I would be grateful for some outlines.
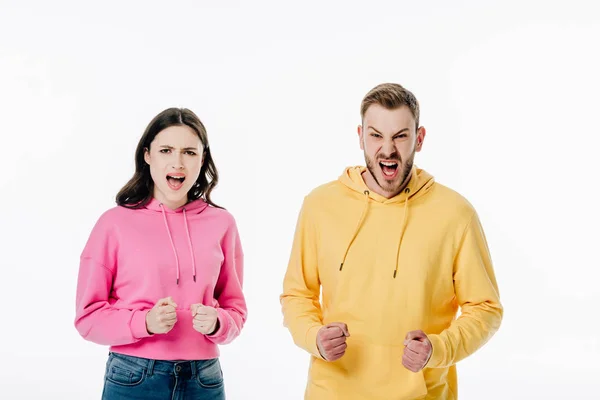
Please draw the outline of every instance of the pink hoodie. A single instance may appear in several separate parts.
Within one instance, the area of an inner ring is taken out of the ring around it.
[[[246,302],[242,291],[243,271],[243,253],[235,221],[227,211],[210,206],[202,200],[196,200],[176,210],[171,210],[154,199],[144,208],[134,210],[118,206],[107,211],[99,218],[81,255],[77,289],[75,327],[84,339],[103,345],[109,345],[111,351],[134,356],[160,360],[195,360],[219,357],[218,345],[229,343],[239,335],[247,316]],[[144,317],[159,299],[171,296],[177,305],[177,321],[173,329],[166,334],[148,334]],[[220,327],[212,336],[206,336],[193,329],[190,305],[200,303],[217,308]]]

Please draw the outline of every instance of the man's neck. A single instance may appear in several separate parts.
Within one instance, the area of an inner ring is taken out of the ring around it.
[[[362,178],[369,190],[374,192],[387,199],[393,198],[403,191],[407,186],[410,181],[412,173],[408,175],[405,180],[399,188],[393,192],[389,192],[384,190],[380,186],[367,168],[362,174]]]

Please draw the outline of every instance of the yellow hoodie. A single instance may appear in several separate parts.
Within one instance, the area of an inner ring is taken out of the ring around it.
[[[438,183],[424,170],[413,167],[407,189],[389,200],[369,190],[362,178],[363,167],[346,168],[339,179],[316,188],[304,200],[299,217],[288,267],[284,280],[281,301],[285,325],[290,331],[295,343],[312,354],[305,400],[344,400],[457,399],[456,363],[473,353],[488,341],[498,329],[503,315],[496,281],[484,233],[475,210],[467,200],[454,191]],[[316,338],[319,328],[331,322],[346,322],[349,332],[346,354],[335,362],[325,362],[317,349]],[[402,365],[405,334],[413,330],[424,330],[433,345],[432,355],[423,371],[414,374]],[[456,318],[459,306],[462,314]]]

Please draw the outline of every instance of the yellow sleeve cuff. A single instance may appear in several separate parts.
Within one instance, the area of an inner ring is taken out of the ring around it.
[[[437,368],[442,367],[445,357],[446,350],[444,341],[439,335],[435,334],[431,334],[427,336],[432,345],[432,353],[428,362],[426,365],[427,368]]]
[[[307,330],[305,347],[308,352],[319,359],[324,360],[319,351],[317,345],[317,337],[318,331],[323,327],[320,325],[311,327],[308,331]]]

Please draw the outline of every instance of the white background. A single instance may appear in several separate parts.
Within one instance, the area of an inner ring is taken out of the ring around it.
[[[465,195],[478,210],[490,244],[505,310],[503,326],[489,344],[458,366],[460,399],[562,399],[596,397],[599,372],[598,271],[598,138],[600,17],[597,2],[502,1],[404,2],[399,1],[274,3],[230,1],[142,2],[5,2],[0,7],[0,189],[1,286],[0,399],[99,399],[108,349],[81,339],[73,325],[78,256],[98,215],[114,204],[114,195],[132,174],[134,148],[149,119],[169,106],[188,106],[205,121],[221,180],[214,199],[236,215],[246,254],[246,291],[250,315],[242,336],[221,351],[229,399],[302,399],[309,357],[294,345],[283,325],[278,301],[297,215],[303,196],[315,186],[338,177],[345,166],[364,163],[356,135],[361,97],[378,82],[399,82],[415,93],[422,106],[421,122],[427,129],[426,145],[415,161],[440,181]]]

